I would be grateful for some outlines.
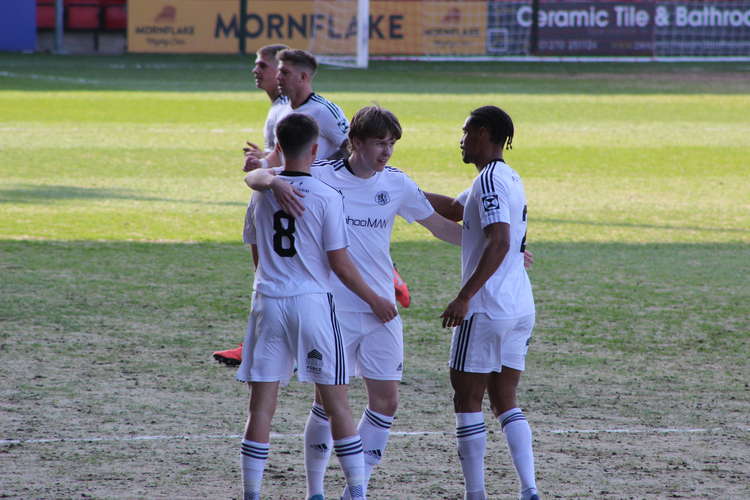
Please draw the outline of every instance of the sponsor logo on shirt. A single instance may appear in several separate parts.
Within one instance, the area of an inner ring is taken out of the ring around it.
[[[356,227],[370,228],[379,229],[383,229],[387,227],[387,220],[385,219],[370,218],[362,219],[353,218],[347,215],[346,220],[346,224]]]
[[[375,200],[377,204],[382,206],[387,205],[390,201],[390,196],[388,192],[386,191],[379,191],[375,196]]]
[[[498,209],[499,207],[499,200],[496,194],[486,195],[482,197],[482,201],[483,207],[486,212]]]

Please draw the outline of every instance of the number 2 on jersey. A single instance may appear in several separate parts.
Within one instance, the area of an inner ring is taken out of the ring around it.
[[[294,237],[295,227],[295,219],[281,209],[274,213],[273,220],[274,235],[273,236],[273,249],[280,257],[292,257],[296,255],[295,241]]]
[[[520,252],[522,253],[525,251],[526,247],[526,240],[527,234],[525,233],[520,246]],[[522,218],[522,222],[526,222],[527,220],[527,205],[525,205],[523,211]]]

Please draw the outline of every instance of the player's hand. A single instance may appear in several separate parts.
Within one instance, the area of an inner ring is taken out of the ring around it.
[[[261,159],[257,158],[250,154],[246,154],[244,159],[243,168],[243,172],[249,172],[259,168],[261,168]]]
[[[264,151],[260,149],[257,145],[251,142],[246,141],[247,146],[243,148],[243,152],[244,152],[246,156],[250,155],[255,157],[261,160],[265,155]]]
[[[457,298],[452,301],[441,315],[442,321],[443,328],[459,326],[464,319],[468,311],[468,301],[457,297]]]
[[[524,250],[524,266],[527,270],[531,268],[534,262],[534,257],[533,253],[527,250]]]
[[[369,304],[373,312],[383,323],[387,323],[396,317],[398,313],[394,304],[389,300],[383,297],[376,296],[374,300]]]
[[[294,217],[298,217],[302,215],[305,209],[305,208],[301,201],[304,196],[303,193],[286,182],[277,178],[274,178],[271,183],[271,189],[273,192],[276,199],[283,210],[288,214]]]

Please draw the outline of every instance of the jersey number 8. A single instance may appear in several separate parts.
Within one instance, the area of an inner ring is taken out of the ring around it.
[[[292,257],[296,255],[294,234],[295,230],[295,219],[282,210],[280,210],[274,213],[274,224],[273,249],[280,257]],[[283,223],[285,219],[286,224]]]

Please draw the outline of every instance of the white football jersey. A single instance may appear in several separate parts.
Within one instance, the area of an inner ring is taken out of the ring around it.
[[[312,93],[299,107],[293,108],[289,105],[282,109],[278,121],[291,112],[304,114],[314,119],[319,128],[317,159],[325,159],[329,158],[340,149],[341,144],[348,138],[349,122],[340,107],[316,93]]]
[[[434,213],[434,209],[416,184],[402,171],[389,166],[367,179],[357,177],[350,170],[346,159],[332,161],[316,161],[311,168],[312,175],[339,191],[343,195],[345,218],[350,243],[349,252],[367,284],[379,295],[395,302],[395,292],[393,284],[393,266],[389,252],[391,235],[395,216],[399,215],[409,223],[427,218]],[[332,275],[334,295],[337,309],[341,311],[371,312],[370,307],[343,284],[336,275]]]
[[[270,297],[287,297],[309,293],[328,293],[332,291],[331,271],[326,252],[348,247],[348,238],[344,220],[342,196],[329,186],[307,174],[294,172],[283,172],[278,175],[305,195],[304,201],[305,211],[301,217],[292,217],[282,210],[271,191],[254,192],[250,205],[246,231],[247,241],[258,246],[259,264],[255,274],[254,291]]]
[[[267,115],[264,127],[264,149],[266,153],[270,153],[274,150],[275,144],[275,128],[281,116],[285,116],[289,108],[289,100],[285,95],[281,95],[272,102]]]
[[[484,167],[469,189],[463,192],[457,199],[464,206],[462,244],[462,283],[466,282],[478,265],[486,240],[483,228],[493,223],[508,223],[510,227],[510,247],[500,266],[471,300],[469,304],[469,313],[483,312],[493,319],[514,319],[534,313],[535,309],[530,281],[524,267],[524,255],[527,221],[527,206],[523,183],[518,173],[501,160],[495,160]]]

